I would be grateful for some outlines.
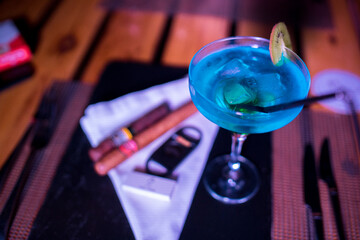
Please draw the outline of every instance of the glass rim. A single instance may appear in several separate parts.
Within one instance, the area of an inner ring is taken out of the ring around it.
[[[188,72],[189,80],[190,82],[191,72],[191,67],[193,64],[195,59],[198,55],[200,53],[205,49],[206,49],[213,45],[223,42],[229,42],[235,40],[255,40],[260,42],[264,42],[268,44],[270,43],[270,40],[265,38],[253,36],[231,36],[233,37],[228,37],[219,39],[211,42],[205,45],[196,52],[192,58],[192,59],[189,65]],[[303,68],[301,70],[304,74],[305,79],[308,83],[307,90],[307,96],[308,94],[310,89],[311,79],[309,71],[305,63],[292,49],[285,47],[286,51],[290,53],[291,54],[286,57],[290,58],[289,60],[293,62],[301,68]],[[222,108],[217,105],[213,102],[206,98],[205,98],[209,103],[219,110],[232,116],[240,116],[238,115],[245,116],[249,114],[247,113],[236,111],[232,111],[228,109]],[[296,63],[291,57],[294,57],[300,64]],[[246,46],[253,46],[253,44],[249,44],[247,45],[243,45]],[[234,46],[238,45],[240,44],[234,44]],[[267,115],[265,113],[264,117]],[[258,115],[261,116],[262,114]]]
[[[228,42],[234,40],[248,39],[251,40],[251,39],[268,43],[269,45],[270,41],[271,40],[262,37],[250,36],[233,36],[231,37],[227,37],[215,40],[209,43],[208,43],[202,47],[195,53],[190,62],[189,67],[191,66],[196,56],[205,49],[206,49],[209,47],[218,43],[224,42]],[[308,69],[305,63],[300,56],[299,56],[291,49],[285,46],[286,51],[290,52],[292,56],[293,56],[298,60],[299,60],[306,70],[308,77],[310,78],[309,70]],[[189,69],[189,73],[190,75],[190,71]]]

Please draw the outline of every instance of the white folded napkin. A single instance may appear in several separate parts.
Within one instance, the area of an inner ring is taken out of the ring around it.
[[[170,240],[179,238],[195,192],[205,165],[208,155],[218,131],[218,127],[205,118],[200,113],[196,113],[141,150],[109,172],[109,176],[113,184],[123,208],[125,212],[136,239],[163,239]],[[160,104],[166,100],[169,104],[171,109],[175,109],[190,100],[188,85],[188,77],[164,84],[155,86],[145,90],[131,93],[108,102],[103,102],[91,105],[85,110],[85,114],[80,121],[81,126],[93,147],[97,145],[114,131],[120,127],[126,126],[133,121]],[[202,133],[202,138],[198,146],[174,171],[174,175],[177,176],[176,184],[170,201],[168,201],[128,191],[123,188],[123,183],[127,176],[137,168],[144,168],[146,162],[153,152],[157,149],[177,130],[185,126],[192,126],[198,128]]]

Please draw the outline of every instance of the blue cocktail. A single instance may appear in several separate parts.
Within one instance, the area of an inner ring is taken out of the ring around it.
[[[266,113],[249,110],[243,105],[270,106],[306,98],[310,87],[310,76],[307,68],[302,60],[293,52],[289,49],[285,49],[287,57],[281,66],[275,66],[270,59],[269,46],[269,40],[253,37],[234,37],[219,40],[207,45],[195,54],[189,67],[190,91],[193,102],[201,113],[208,119],[221,127],[233,132],[232,154],[219,157],[210,163],[206,170],[204,179],[206,187],[213,197],[228,203],[242,203],[254,196],[259,187],[259,175],[254,165],[248,160],[240,155],[241,147],[248,134],[269,132],[282,127],[290,122],[300,113],[302,106],[281,111]]]

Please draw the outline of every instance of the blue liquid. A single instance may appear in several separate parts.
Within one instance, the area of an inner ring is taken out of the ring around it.
[[[309,89],[310,83],[301,70],[298,65],[288,60],[281,66],[274,66],[270,58],[269,50],[266,48],[255,48],[248,46],[238,46],[236,47],[230,47],[210,54],[202,59],[196,64],[190,67],[190,90],[193,101],[201,113],[211,121],[220,126],[231,131],[241,133],[262,133],[272,131],[282,127],[292,121],[300,112],[303,107],[299,107],[272,113],[263,113],[242,109],[240,104],[250,104],[260,106],[269,106],[292,101],[306,98]]]

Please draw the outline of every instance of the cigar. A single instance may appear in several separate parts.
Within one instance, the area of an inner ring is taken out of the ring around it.
[[[170,113],[170,109],[168,103],[165,102],[160,105],[154,109],[148,112],[144,115],[130,124],[128,127],[123,127],[118,129],[110,136],[104,140],[96,147],[90,149],[88,153],[91,159],[95,162],[102,158],[106,154],[110,151],[119,146],[125,142],[133,138],[133,137],[146,129],[156,122]]]
[[[152,142],[166,132],[177,125],[197,111],[195,105],[190,101],[172,112],[162,119],[154,124],[149,128],[136,135],[133,139],[129,140],[121,145],[117,148],[112,150],[97,162],[95,163],[94,167],[96,172],[100,175],[106,175],[108,171],[115,167],[124,161],[132,155]]]

